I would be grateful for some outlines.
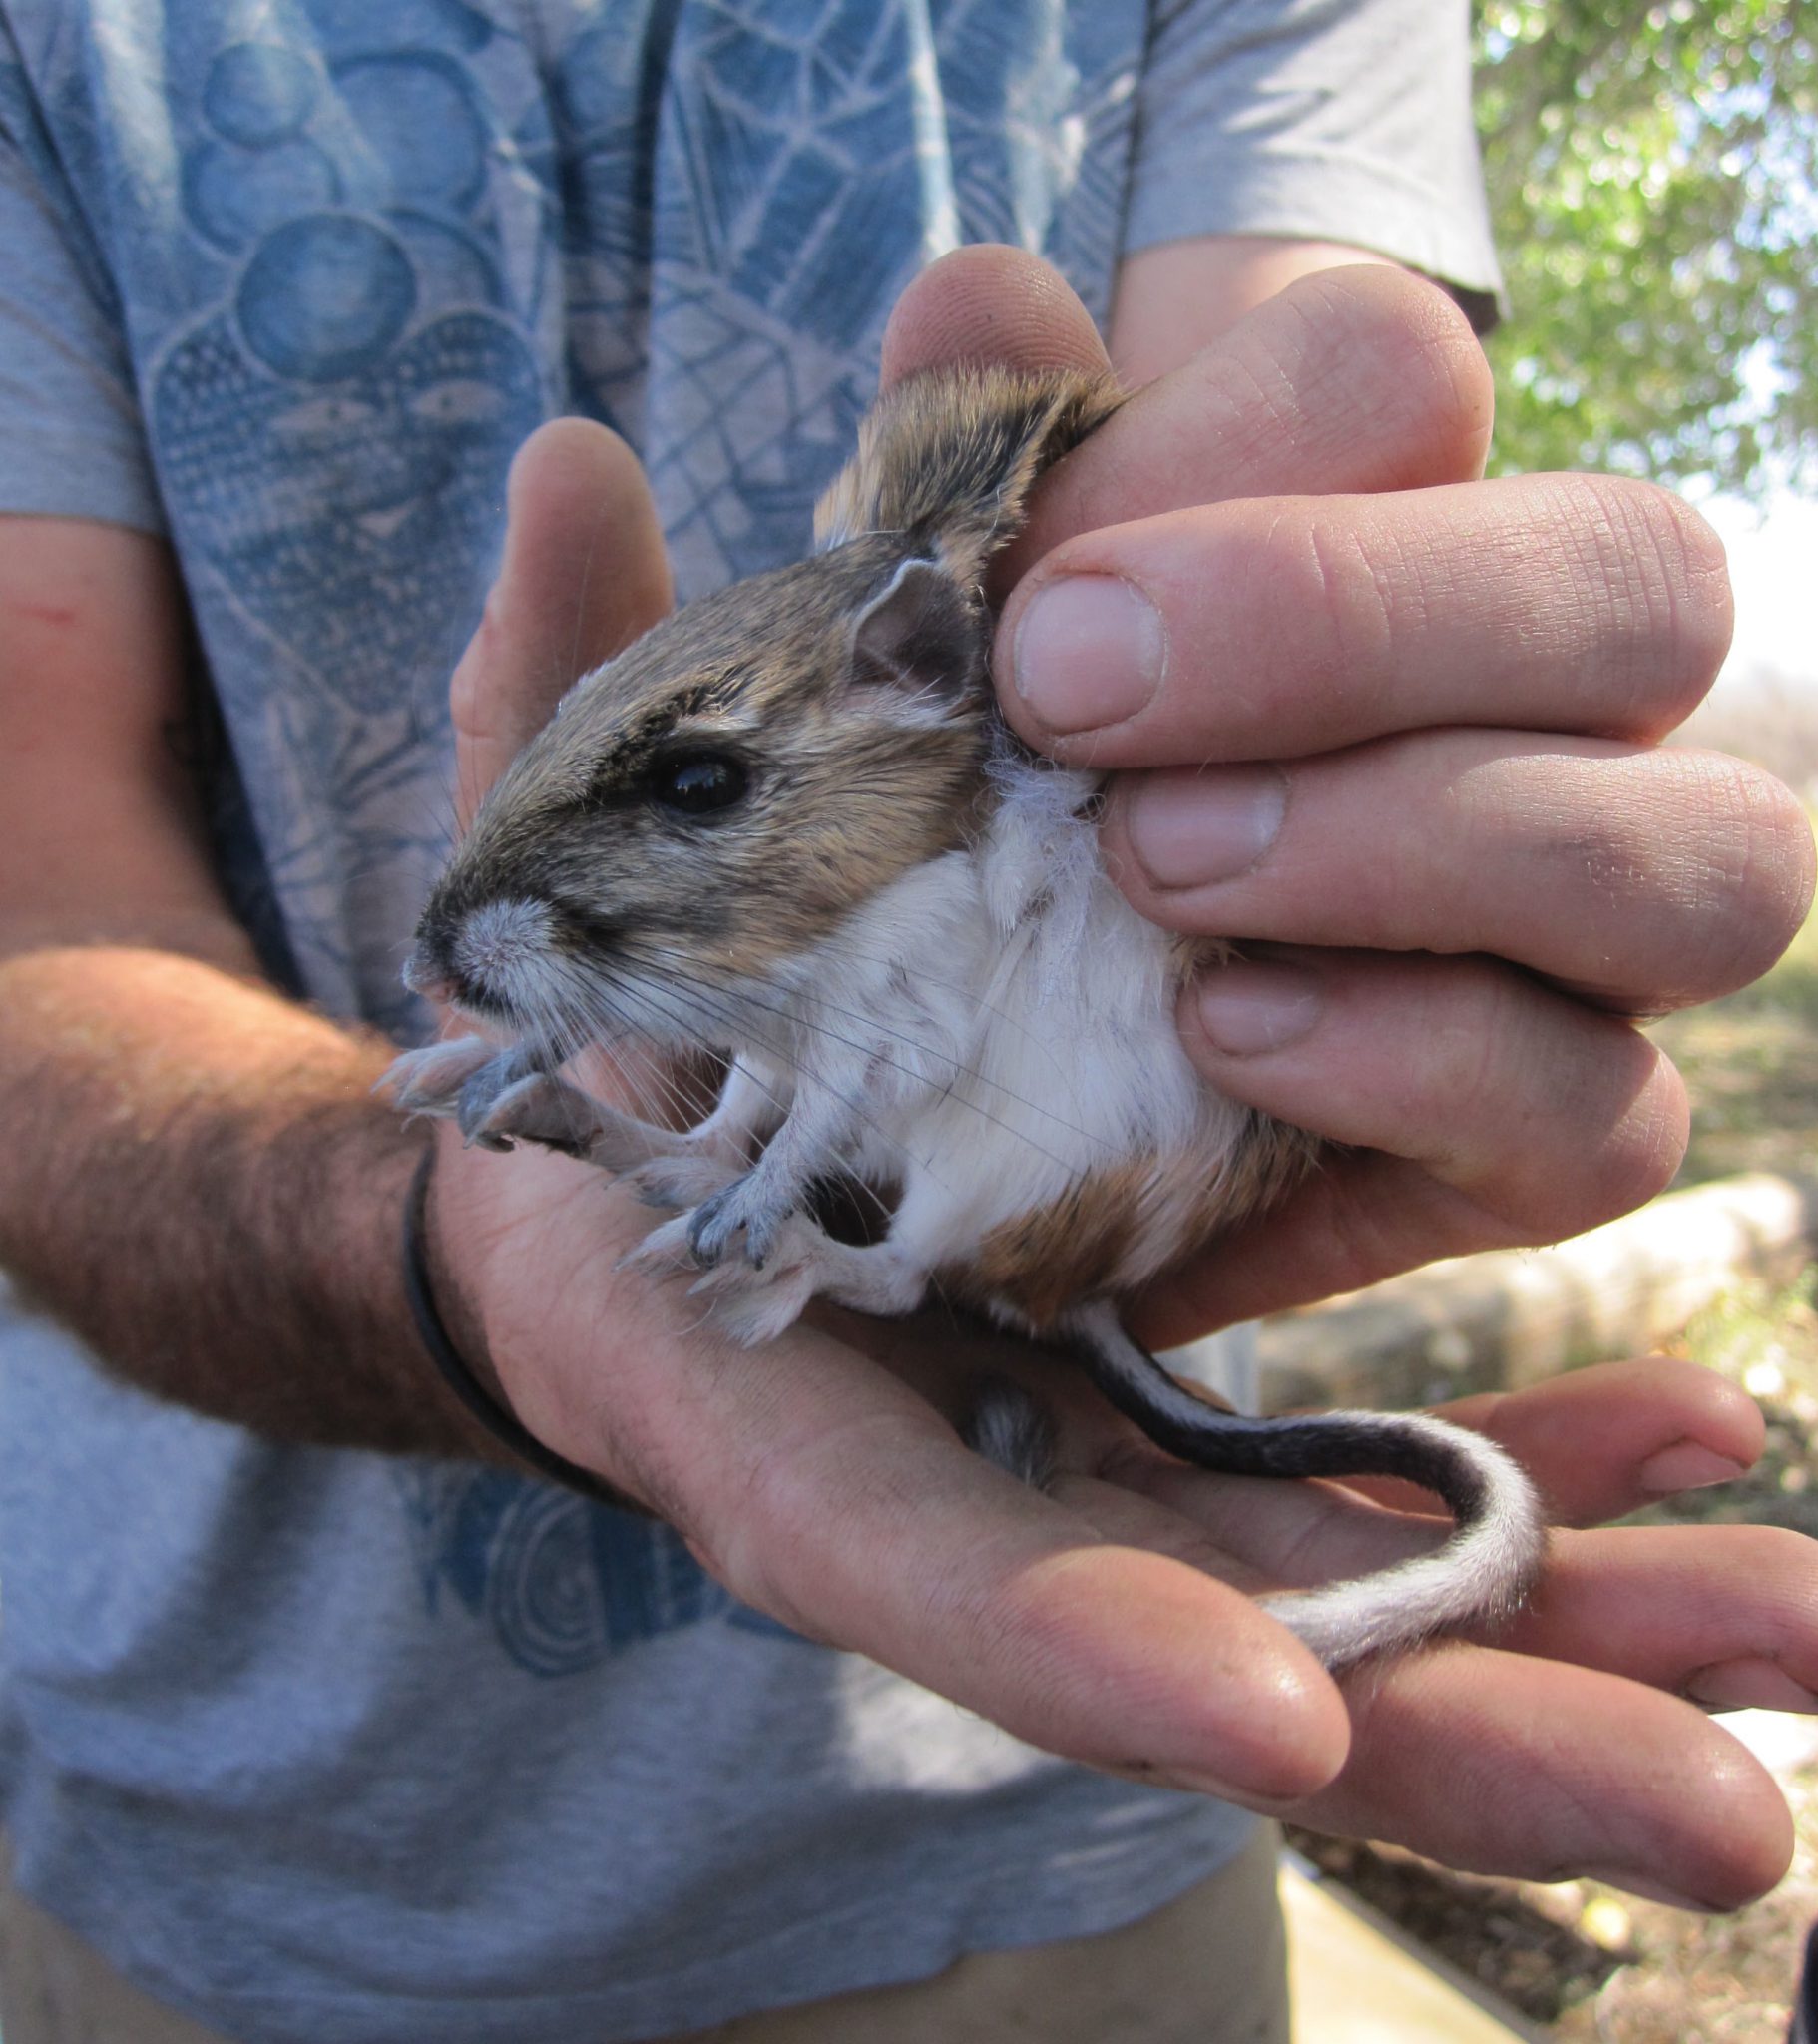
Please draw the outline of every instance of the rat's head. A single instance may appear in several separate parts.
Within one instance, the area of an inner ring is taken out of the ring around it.
[[[577,686],[488,796],[429,899],[406,976],[412,986],[517,1035],[572,1045],[619,1034],[699,1036],[716,992],[766,979],[826,936],[879,889],[960,840],[980,779],[988,701],[988,617],[981,602],[934,561],[905,560],[882,539],[863,539],[810,561],[717,593],[680,612]]]

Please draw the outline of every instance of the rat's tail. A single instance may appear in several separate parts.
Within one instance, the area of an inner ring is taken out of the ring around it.
[[[1373,1653],[1404,1649],[1447,1629],[1509,1615],[1530,1591],[1545,1557],[1546,1530],[1534,1489],[1511,1456],[1478,1434],[1425,1416],[1351,1411],[1268,1419],[1232,1415],[1191,1394],[1126,1332],[1114,1306],[1101,1300],[1068,1314],[1059,1330],[1109,1401],[1162,1448],[1199,1467],[1232,1474],[1292,1478],[1378,1476],[1405,1479],[1438,1494],[1455,1515],[1456,1531],[1443,1545],[1360,1578],[1265,1599],[1262,1607],[1292,1631],[1329,1667],[1339,1667]]]
[[[963,587],[977,588],[989,557],[1020,530],[1030,492],[1039,476],[1101,425],[1124,401],[1111,376],[1075,371],[1027,371],[998,366],[959,365],[911,375],[881,397],[860,427],[858,451],[815,508],[815,536],[824,549],[876,533],[903,534],[908,554],[939,557]]]

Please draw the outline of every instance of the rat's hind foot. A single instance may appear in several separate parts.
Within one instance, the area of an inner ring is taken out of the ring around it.
[[[795,1322],[816,1293],[819,1272],[812,1258],[799,1262],[780,1252],[761,1269],[737,1260],[728,1260],[700,1277],[690,1288],[690,1296],[702,1297],[710,1308],[713,1323],[741,1346],[754,1347],[775,1338]]]
[[[700,1273],[689,1292],[707,1303],[715,1323],[743,1345],[754,1346],[775,1337],[792,1324],[812,1298],[822,1296],[861,1312],[893,1318],[915,1310],[926,1293],[929,1274],[888,1243],[856,1246],[831,1238],[808,1216],[798,1213],[785,1217],[768,1240],[768,1252],[761,1268],[741,1258],[726,1258],[703,1271],[690,1237],[696,1214],[684,1213],[657,1228],[619,1264],[619,1269],[640,1268],[663,1274],[689,1271]]]
[[[830,1238],[810,1218],[797,1214],[782,1223],[762,1269],[731,1258],[705,1273],[690,1288],[690,1295],[705,1298],[716,1322],[744,1345],[757,1345],[783,1331],[816,1296],[877,1316],[896,1317],[915,1310],[926,1292],[927,1275],[886,1242],[861,1247]]]
[[[397,1058],[378,1082],[378,1089],[388,1090],[404,1113],[457,1120],[467,1141],[492,1149],[509,1149],[511,1134],[533,1132],[488,1125],[496,1103],[542,1076],[522,1049],[504,1049],[476,1035],[435,1043]]]

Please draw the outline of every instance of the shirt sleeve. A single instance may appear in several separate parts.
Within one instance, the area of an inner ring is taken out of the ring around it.
[[[1342,242],[1388,256],[1451,286],[1481,328],[1501,309],[1503,287],[1490,228],[1471,102],[1469,15],[1464,0],[1156,0],[1138,106],[1138,126],[1124,246],[1128,253],[1167,241],[1212,234],[1263,235]]]
[[[7,254],[0,270],[0,512],[96,518],[158,534],[166,530],[117,301],[90,231],[44,128],[32,90],[4,22],[0,22],[0,246]]]

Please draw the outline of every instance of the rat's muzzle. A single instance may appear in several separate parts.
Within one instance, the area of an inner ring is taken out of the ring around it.
[[[434,903],[419,924],[416,945],[404,969],[404,984],[429,999],[485,1015],[533,1016],[548,1005],[553,919],[545,904],[523,899],[487,902],[455,914],[438,913]]]

